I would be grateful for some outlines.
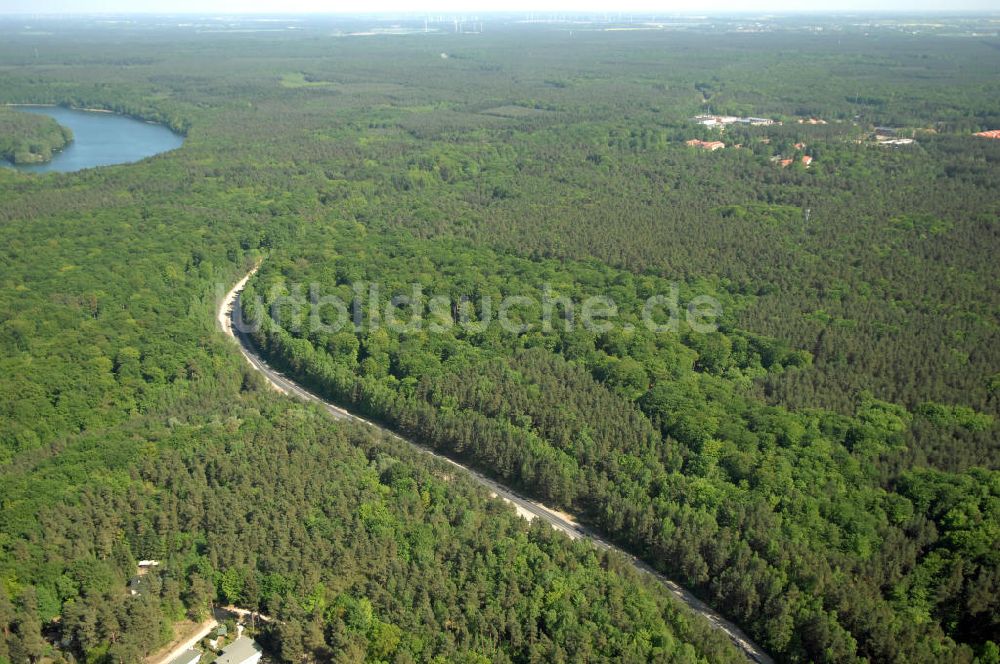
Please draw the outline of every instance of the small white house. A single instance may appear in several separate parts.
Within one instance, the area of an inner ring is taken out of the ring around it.
[[[216,664],[257,664],[262,657],[263,653],[261,647],[252,638],[240,636],[222,651],[222,654],[215,660]]]
[[[221,624],[216,628],[213,639],[209,640],[209,645],[213,650],[217,650],[228,635],[228,629],[225,624]]]

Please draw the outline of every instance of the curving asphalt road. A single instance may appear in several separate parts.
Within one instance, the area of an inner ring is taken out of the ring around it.
[[[423,452],[463,470],[496,496],[514,505],[518,512],[527,519],[540,518],[572,539],[585,538],[602,550],[612,550],[629,559],[636,568],[655,577],[676,597],[696,613],[702,616],[715,628],[725,633],[750,661],[766,664],[774,664],[774,660],[748,638],[742,631],[688,591],[634,556],[608,542],[591,530],[575,522],[570,516],[523,497],[506,487],[474,470],[419,444],[404,438],[377,424],[330,403],[307,390],[268,365],[259,355],[250,338],[239,326],[237,305],[239,296],[248,281],[257,271],[256,266],[232,288],[223,300],[218,313],[218,320],[224,332],[238,342],[241,353],[250,364],[265,377],[272,388],[284,394],[321,405],[336,419],[347,420],[366,424],[395,439],[408,443]]]

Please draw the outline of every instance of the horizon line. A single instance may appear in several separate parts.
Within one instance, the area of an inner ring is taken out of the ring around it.
[[[70,11],[48,10],[0,11],[0,17],[47,16],[81,17],[128,16],[194,16],[205,17],[254,16],[307,17],[330,16],[344,17],[349,16],[366,17],[377,16],[407,16],[422,17],[433,14],[494,16],[501,17],[533,15],[590,16],[599,15],[624,17],[649,16],[657,17],[688,16],[742,17],[748,16],[831,16],[879,15],[888,16],[953,16],[1000,17],[1000,9],[913,9],[909,10],[868,8],[844,9],[717,10],[709,9],[675,9],[665,11],[617,9],[613,10],[585,9],[546,9],[524,10],[486,9],[481,10],[421,9],[377,9],[365,11],[349,10],[340,11],[334,10],[265,11],[261,10],[193,11],[138,10],[118,11]]]

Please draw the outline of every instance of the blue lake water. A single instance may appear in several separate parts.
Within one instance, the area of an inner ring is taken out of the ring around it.
[[[16,111],[48,115],[73,132],[74,140],[60,152],[54,154],[50,162],[44,164],[14,165],[0,158],[0,165],[26,172],[71,172],[93,167],[133,162],[180,147],[184,139],[164,126],[145,122],[118,114],[77,110],[60,107],[27,106],[17,107]]]

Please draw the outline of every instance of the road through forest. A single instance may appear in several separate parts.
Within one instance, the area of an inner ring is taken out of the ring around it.
[[[492,494],[512,504],[519,514],[530,520],[538,517],[573,539],[584,538],[600,549],[614,551],[630,560],[637,569],[653,576],[690,609],[704,618],[715,628],[724,632],[749,660],[763,664],[773,664],[773,659],[754,643],[736,626],[688,591],[634,556],[601,538],[598,534],[576,522],[572,516],[547,507],[540,503],[530,500],[476,471],[413,441],[406,439],[379,425],[328,402],[302,387],[270,366],[258,353],[251,339],[238,325],[238,298],[246,284],[256,271],[256,267],[240,280],[225,296],[218,312],[218,321],[224,332],[237,342],[243,355],[250,365],[266,378],[270,386],[281,393],[321,405],[334,419],[347,420],[365,424],[395,439],[406,442],[419,450],[465,471],[476,481],[487,488]]]

